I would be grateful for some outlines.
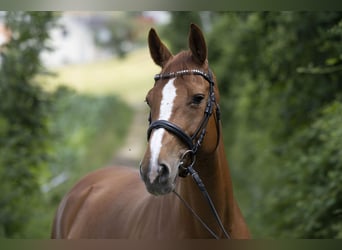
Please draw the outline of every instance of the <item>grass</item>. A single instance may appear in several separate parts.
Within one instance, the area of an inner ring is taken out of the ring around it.
[[[159,72],[159,68],[154,64],[147,49],[140,49],[129,54],[125,58],[121,59],[115,58],[99,62],[79,65],[70,65],[61,67],[56,70],[57,77],[45,79],[45,85],[48,89],[53,90],[60,85],[64,85],[70,87],[80,93],[95,95],[109,95],[113,94],[117,95],[123,100],[129,104],[135,104],[143,102],[146,94],[153,84],[153,76]]]

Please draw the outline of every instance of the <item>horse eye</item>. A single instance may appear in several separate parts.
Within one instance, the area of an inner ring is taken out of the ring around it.
[[[199,105],[202,101],[204,99],[204,95],[202,94],[196,94],[198,95],[194,95],[192,99],[192,104],[194,104]]]

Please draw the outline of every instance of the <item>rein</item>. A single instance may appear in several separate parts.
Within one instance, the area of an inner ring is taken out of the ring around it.
[[[154,80],[157,81],[163,79],[170,79],[185,75],[198,75],[203,77],[209,84],[209,95],[204,113],[204,116],[201,123],[192,136],[190,136],[186,133],[177,125],[166,120],[158,120],[151,122],[151,115],[149,118],[150,125],[147,132],[147,139],[150,139],[152,131],[155,129],[163,128],[177,136],[189,149],[183,154],[182,159],[183,160],[187,154],[191,154],[192,158],[190,166],[184,167],[182,161],[179,168],[183,171],[179,173],[179,177],[186,177],[190,174],[207,201],[210,208],[217,222],[225,237],[229,239],[230,236],[224,227],[222,222],[216,210],[211,198],[198,174],[193,167],[196,160],[196,154],[203,141],[206,132],[206,128],[210,117],[213,113],[213,105],[217,106],[215,114],[216,116],[217,138],[216,149],[220,139],[220,128],[219,124],[220,118],[220,112],[219,105],[217,104],[214,92],[214,81],[210,69],[208,73],[195,69],[196,70],[184,70],[168,73],[155,75]],[[203,221],[183,198],[175,191],[172,192],[178,197],[194,216],[206,229],[214,238],[219,239],[219,236]]]

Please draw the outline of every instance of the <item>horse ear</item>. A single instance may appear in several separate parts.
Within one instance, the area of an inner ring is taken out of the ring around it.
[[[190,27],[189,42],[189,47],[196,62],[200,64],[201,65],[204,63],[207,58],[207,49],[205,40],[203,34],[201,30],[197,25],[193,24],[192,23]]]
[[[149,32],[148,39],[148,43],[151,57],[156,64],[162,67],[164,67],[166,63],[172,56],[172,55],[168,48],[162,43],[155,30],[152,27]]]

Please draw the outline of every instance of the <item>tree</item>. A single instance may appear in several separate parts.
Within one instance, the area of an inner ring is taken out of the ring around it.
[[[2,193],[0,199],[0,237],[20,237],[23,227],[34,209],[34,196],[39,193],[38,176],[41,169],[45,167],[48,161],[49,147],[48,141],[49,133],[47,129],[48,115],[50,104],[48,94],[41,89],[33,80],[36,75],[43,72],[39,57],[41,51],[48,48],[46,44],[49,29],[54,25],[54,12],[7,12],[5,18],[6,26],[12,33],[11,39],[1,52],[0,79],[0,188]]]
[[[257,13],[221,13],[214,25],[208,41],[210,64],[216,73],[221,91],[221,102],[224,130],[229,131],[225,139],[234,177],[236,191],[255,237],[284,237],[288,238],[311,237],[337,237],[341,235],[340,210],[342,185],[337,174],[340,170],[341,163],[340,150],[342,141],[337,139],[340,132],[340,107],[342,100],[342,68],[341,25],[342,15],[338,12],[261,12]]]
[[[141,45],[146,43],[146,33],[150,27],[150,23],[142,18],[141,12],[116,12],[106,15],[101,15],[103,19],[99,22],[90,23],[90,26],[92,29],[97,45],[107,49],[112,53],[115,54],[121,58],[123,58],[133,49]]]
[[[169,43],[169,47],[173,53],[178,53],[179,51],[188,49],[188,45],[187,42],[184,42],[184,38],[187,38],[189,29],[191,23],[195,23],[201,26],[201,21],[200,16],[198,12],[177,11],[175,12],[170,12],[171,16],[171,20],[168,26],[164,28],[161,33],[164,39]]]

